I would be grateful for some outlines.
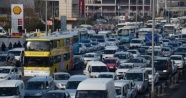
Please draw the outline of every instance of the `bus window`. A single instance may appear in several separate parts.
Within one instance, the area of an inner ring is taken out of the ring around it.
[[[70,39],[68,37],[66,40],[65,38],[64,45],[69,45],[70,43]]]
[[[57,41],[55,39],[53,42],[53,48],[57,48]]]
[[[61,41],[57,40],[57,47],[58,47],[62,46],[60,44],[60,42]]]
[[[79,39],[78,40],[78,36],[74,36],[73,39],[73,43],[77,43]]]
[[[64,39],[61,39],[60,42],[60,46],[64,46]]]
[[[70,53],[66,53],[68,54],[64,54],[64,60],[66,61],[70,59]]]

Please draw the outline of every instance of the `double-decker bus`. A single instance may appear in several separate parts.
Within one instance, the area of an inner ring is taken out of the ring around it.
[[[66,35],[71,35],[73,38],[73,53],[75,54],[79,54],[80,53],[79,49],[80,35],[79,36],[78,31],[70,30],[68,31],[66,31],[61,34]]]
[[[26,39],[26,44],[24,56],[25,56],[24,71],[24,76],[47,76],[51,75],[55,72],[66,71],[73,69],[73,45],[72,47],[73,37],[70,35],[51,35],[47,36],[44,36],[29,38]]]

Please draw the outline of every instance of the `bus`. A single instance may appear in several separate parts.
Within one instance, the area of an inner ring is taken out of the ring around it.
[[[56,72],[67,71],[73,69],[73,46],[72,48],[73,37],[70,35],[51,35],[47,36],[43,36],[31,38],[27,38],[26,41],[26,45],[24,54],[25,58],[24,68],[24,76],[49,76]]]
[[[74,29],[74,31],[78,31],[79,37],[80,38],[79,41],[80,41],[84,40],[89,39],[88,30],[85,28],[78,28]]]
[[[138,36],[135,36],[139,38],[145,39],[146,34],[151,33],[152,33],[152,28],[140,28],[137,32]]]
[[[134,38],[135,38],[135,33],[136,31],[134,30],[137,30],[136,26],[124,26],[126,27],[119,28],[117,32],[117,34],[120,39],[120,40],[122,43],[129,42]]]
[[[73,52],[75,55],[80,53],[80,50],[79,47],[80,49],[79,45],[80,39],[79,41],[80,37],[78,33],[78,31],[70,30],[62,33],[64,34],[62,35],[71,35],[73,38]]]

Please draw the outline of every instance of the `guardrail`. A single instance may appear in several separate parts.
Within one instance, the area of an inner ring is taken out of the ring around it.
[[[174,88],[175,85],[179,83],[179,80],[181,76],[185,73],[185,69],[181,70],[177,70],[179,71],[173,76],[168,79],[160,84],[154,87],[154,98],[159,97],[157,96],[161,96],[167,92],[165,91],[169,91],[167,90]],[[145,96],[145,98],[151,98],[151,89]]]

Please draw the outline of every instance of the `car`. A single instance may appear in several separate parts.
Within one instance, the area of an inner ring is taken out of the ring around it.
[[[151,55],[141,55],[138,57],[142,57],[146,59],[147,65],[146,67],[151,67],[152,57]]]
[[[136,49],[134,49],[126,51],[132,53],[134,58],[140,56],[140,54],[138,50]]]
[[[142,68],[147,66],[148,65],[146,59],[143,57],[137,57],[133,59],[132,59],[126,63],[133,63],[134,65],[134,67],[141,67]]]
[[[185,58],[183,59],[186,59],[186,47],[179,47],[174,53],[174,55],[181,55]]]
[[[134,68],[134,64],[132,63],[123,63],[121,64],[120,64],[115,72],[119,79],[123,79],[125,73],[129,70],[133,68]]]
[[[114,73],[120,63],[119,59],[117,58],[105,58],[103,61],[103,63],[105,63],[109,70],[110,71],[114,71]]]
[[[97,40],[99,44],[101,47],[101,49],[104,49],[107,43],[106,42],[104,39],[99,39]]]
[[[62,90],[49,90],[45,95],[44,94],[42,98],[71,98],[69,92]]]
[[[113,38],[109,38],[107,41],[107,43],[110,47],[110,45],[115,45],[119,44],[117,40],[118,39]]]
[[[114,57],[119,59],[120,61],[120,63],[124,63],[134,58],[133,57],[133,56],[130,55],[130,52],[126,52],[120,51],[122,52],[116,52],[114,55]]]
[[[85,44],[83,43],[79,43],[79,52],[80,54],[84,53],[88,51],[86,48]]]
[[[84,64],[86,65],[89,61],[99,61],[100,60],[100,56],[96,53],[87,53],[83,55]]]
[[[85,65],[84,64],[83,56],[81,55],[74,55],[73,61],[74,69],[80,69],[84,68]]]
[[[69,73],[65,72],[57,72],[53,74],[53,77],[55,85],[58,89],[65,89],[66,85],[67,82],[71,75]]]
[[[132,39],[129,46],[131,47],[129,48],[139,48],[144,45],[144,40],[139,38],[134,38],[136,39]]]
[[[185,66],[185,61],[182,55],[171,55],[170,58],[173,62],[174,60],[174,62],[178,69],[183,69]]]
[[[92,47],[94,47],[94,51],[100,50],[101,48],[101,46],[97,43],[99,42],[91,42]]]
[[[71,98],[75,98],[76,91],[79,84],[81,82],[84,80],[88,79],[89,78],[85,75],[75,75],[71,76],[68,80],[68,82],[67,82],[65,91],[69,92],[71,97]]]
[[[160,76],[158,72],[154,69],[154,84],[157,84],[159,82],[159,78]],[[149,84],[152,84],[152,68],[145,68],[148,72],[149,80]]]
[[[154,46],[154,51],[157,51],[162,52],[162,47],[160,46]],[[148,55],[150,53],[152,53],[152,46],[150,46],[147,50]]]
[[[1,66],[0,69],[0,80],[14,80],[21,79],[23,75],[22,71],[16,67],[14,66]]]
[[[113,72],[100,72],[97,78],[109,78],[114,80],[118,80],[119,79],[115,73]]]
[[[118,51],[118,47],[116,46],[106,46],[102,54],[102,60],[106,58],[113,57],[116,52]]]
[[[129,49],[124,45],[117,45],[119,49],[117,50],[120,51],[127,51]]]
[[[169,39],[164,39],[160,40],[163,42],[163,45],[167,45],[172,41]]]
[[[162,55],[166,57],[168,57],[172,55],[173,53],[174,52],[170,49],[172,48],[166,47],[162,47]]]
[[[86,43],[85,45],[87,49],[87,53],[88,52],[94,51],[94,49],[90,43]]]
[[[167,45],[172,45],[175,51],[179,46],[182,46],[178,44],[180,43],[176,42],[172,42]]]

